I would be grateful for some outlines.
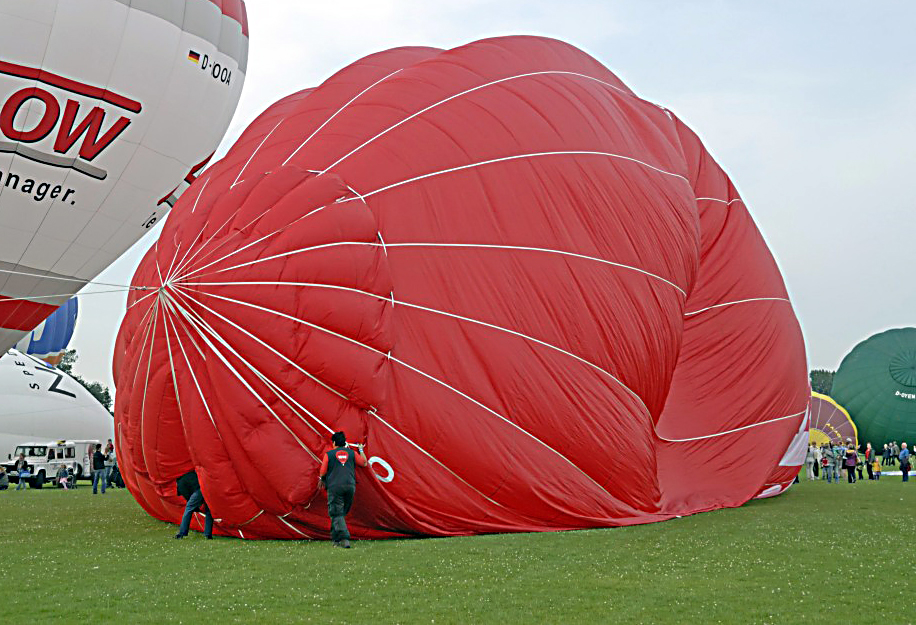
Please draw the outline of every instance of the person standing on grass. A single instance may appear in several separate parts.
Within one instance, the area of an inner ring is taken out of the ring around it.
[[[106,472],[106,484],[108,488],[112,488],[112,479],[114,471],[115,458],[114,447],[111,439],[109,438],[104,451]]]
[[[30,476],[28,469],[28,464],[26,459],[24,453],[20,453],[19,457],[16,461],[14,467],[19,479],[16,490],[25,489],[27,486],[27,480]]]
[[[92,455],[93,477],[92,481],[93,487],[93,494],[97,494],[98,484],[101,483],[101,488],[102,494],[106,494],[106,485],[107,473],[105,463],[105,457],[103,453],[101,444],[95,444],[95,450]]]
[[[835,477],[834,470],[835,466],[833,449],[829,444],[825,444],[823,450],[823,467],[827,482],[831,483]]]
[[[890,451],[888,444],[885,443],[884,445],[882,457],[882,465],[888,465],[889,463]]]
[[[849,443],[845,452],[844,463],[847,473],[848,483],[852,484],[856,482],[855,472],[858,461],[858,455],[852,443]]]
[[[335,547],[350,548],[350,537],[345,518],[351,507],[355,493],[355,466],[366,467],[369,463],[361,446],[358,455],[347,446],[345,432],[339,431],[332,435],[333,448],[327,451],[323,457],[319,475],[319,487],[327,488],[328,511],[331,522],[331,538]]]
[[[809,443],[809,445],[805,461],[807,474],[807,478],[810,482],[815,479],[814,469],[814,465],[816,460],[815,445]]]
[[[905,442],[903,442],[899,453],[900,467],[902,474],[902,481],[908,481],[908,473],[910,469],[910,453]]]
[[[0,465],[0,490],[7,490],[9,487],[9,479],[4,467]]]
[[[900,450],[901,452],[900,448],[895,441],[893,441],[891,447],[890,464],[895,467],[896,461],[899,456]]]
[[[879,463],[877,459],[875,459],[873,469],[875,478],[874,476],[875,481],[880,480],[881,474],[881,464]]]
[[[205,515],[205,522],[204,533],[206,539],[212,539],[213,519],[211,512],[204,499],[196,472],[192,470],[179,477],[176,482],[177,494],[183,497],[187,502],[179,528],[178,532],[175,536],[176,539],[181,539],[188,535],[191,521],[194,512],[202,508]]]
[[[865,456],[865,462],[869,480],[874,480],[873,468],[873,464],[876,458],[875,450],[872,447],[871,443],[869,441],[866,445]]]
[[[838,442],[834,448],[835,476],[836,483],[839,483],[845,463],[846,453],[846,449]]]

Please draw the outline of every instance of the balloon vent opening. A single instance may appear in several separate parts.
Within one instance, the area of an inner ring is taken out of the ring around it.
[[[916,349],[899,353],[890,360],[889,367],[889,372],[893,379],[899,383],[911,387],[916,387]]]

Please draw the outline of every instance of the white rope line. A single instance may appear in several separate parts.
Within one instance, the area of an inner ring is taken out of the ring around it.
[[[199,274],[200,271],[221,261],[216,261],[187,274],[177,281],[177,283],[187,283],[192,276],[197,275],[204,276],[217,274],[281,258],[294,255],[300,253],[333,247],[355,245],[377,246],[380,244],[360,241],[341,241],[332,243],[324,244],[302,248],[265,257],[203,274]],[[244,250],[240,248],[227,257]],[[256,241],[244,247],[249,247],[258,241]]]
[[[227,267],[211,272],[200,274],[199,272],[220,261],[216,261],[182,277],[181,282],[187,283],[195,275],[200,278],[225,272],[285,257],[329,247],[354,245],[371,246],[381,246],[387,252],[389,248],[408,247],[458,247],[492,249],[511,249],[547,253],[551,253],[590,260],[613,266],[638,272],[667,284],[686,296],[685,290],[669,280],[640,268],[595,257],[559,250],[530,247],[475,244],[404,243],[378,243],[354,241],[342,241],[338,242],[302,248],[264,257],[251,261]]]
[[[593,368],[611,379],[638,401],[647,414],[651,413],[641,397],[615,376],[596,364],[564,349],[531,336],[511,329],[468,317],[395,299],[354,288],[341,286],[316,283],[260,282],[245,282],[238,285],[251,285],[286,286],[323,288],[351,292],[374,298],[383,301],[390,301],[394,304],[445,316],[479,325],[510,334],[555,350]],[[220,297],[215,295],[201,291],[202,294],[215,297]]]
[[[236,351],[203,318],[189,307],[184,313],[188,320],[194,322],[195,330],[200,334],[200,327],[204,328],[207,332],[251,370],[289,409],[297,417],[317,436],[321,436],[317,430],[303,418],[289,402],[293,402],[313,419],[323,425],[323,423],[270,380]],[[292,432],[280,418],[280,417],[271,411],[280,422],[293,436],[299,440],[296,434]],[[180,296],[187,301],[199,303],[186,295],[175,291],[175,296]],[[320,461],[316,455],[307,447],[303,443],[303,446],[316,461]],[[170,298],[178,306],[176,298]]]
[[[448,389],[481,408],[530,438],[553,453],[590,481],[603,492],[613,499],[613,495],[571,460],[563,454],[517,424],[482,403],[443,381],[391,355],[390,360]]]
[[[147,447],[145,444],[145,434],[144,425],[146,400],[151,369],[152,356],[155,342],[156,327],[157,329],[161,297],[161,291],[159,291],[159,297],[156,298],[155,310],[152,317],[151,341],[142,399],[139,428],[140,434],[141,456],[143,457],[144,467],[148,474],[149,470],[149,464],[146,457]]]
[[[656,435],[659,439],[670,442],[683,442],[707,439],[721,436],[741,431],[784,420],[793,418],[804,415],[805,411],[794,414],[759,422],[733,429],[708,435],[679,439],[675,439],[667,438],[656,433]]]
[[[587,75],[569,71],[553,70],[548,70],[515,75],[491,81],[463,91],[436,102],[421,109],[382,131],[355,148],[330,165],[324,168],[321,173],[325,173],[380,137],[428,111],[462,96],[488,87],[509,81],[528,77],[550,75],[573,76],[584,78],[597,82],[626,95],[639,99],[638,96],[600,79]]]
[[[180,338],[177,328],[173,319],[166,317],[167,320],[171,321],[180,348],[198,393],[203,403],[209,418],[219,439],[222,441],[222,436],[216,424],[211,410],[197,379],[194,369],[191,365]],[[264,512],[263,508],[251,518],[238,526],[242,527],[252,522]],[[189,333],[189,339],[201,355],[202,353],[199,346],[198,347],[192,336]],[[167,292],[166,295],[165,304],[171,306]],[[254,497],[246,490],[246,494],[254,501]],[[177,400],[178,389],[176,380],[176,399]]]
[[[299,323],[337,337],[374,352],[391,360],[449,389],[477,405],[528,436],[563,459],[586,477],[599,488],[610,496],[612,495],[568,458],[523,428],[497,412],[455,388],[429,374],[402,361],[389,354],[384,353],[366,344],[340,334],[331,330],[275,310],[263,307],[247,302],[200,291],[200,294],[252,308]]]
[[[402,433],[385,421],[375,413],[371,413],[375,416],[387,426],[395,432],[405,440],[415,447],[424,454],[428,456],[430,458],[435,462],[441,466],[447,471],[458,479],[463,483],[464,483],[468,486],[473,490],[492,503],[493,503],[501,507],[505,507],[500,504],[499,503],[494,501],[472,486],[446,466],[446,465],[433,456],[408,437]],[[197,303],[211,312],[212,312],[221,318],[227,321],[226,319],[217,313],[216,313],[211,309],[203,304],[199,302],[197,302]],[[281,354],[280,354],[271,348],[271,351],[273,351],[289,362],[291,362],[286,357]],[[324,424],[324,423],[318,422],[329,431],[327,432],[329,432],[333,431]],[[262,342],[259,340],[255,338],[257,337],[252,336],[252,338],[254,338],[260,342]],[[309,414],[315,418],[310,412]],[[231,324],[237,327],[235,324]],[[374,350],[372,351],[376,351],[378,350]],[[378,352],[376,353],[380,353],[382,352]],[[299,368],[298,365],[297,368]],[[343,397],[342,394],[341,397]],[[373,348],[368,348],[371,349]]]
[[[505,506],[488,496],[468,482],[439,460],[408,437],[394,427],[374,411],[367,412],[394,432],[423,454],[431,459],[451,475],[490,503],[499,507],[505,509]]]
[[[176,268],[172,277],[168,280],[170,282],[175,279],[175,276],[180,274],[209,244],[238,214],[241,210],[241,205],[225,220],[219,228],[215,229],[209,238],[202,245],[198,247],[196,252],[190,258],[182,260]],[[210,219],[205,219],[198,234],[191,241],[196,241],[202,236],[207,227],[210,223]],[[196,246],[192,242],[185,254],[190,252]]]
[[[153,326],[153,319],[158,315],[159,299],[157,298],[153,304],[149,306],[147,311],[142,318],[138,328],[143,327],[144,337],[141,343],[141,348],[137,358],[134,376],[131,387],[131,393],[136,389],[138,376],[142,367],[142,360],[147,344],[152,336],[151,329]],[[141,407],[141,446],[142,448],[142,426],[144,405]],[[152,345],[150,345],[150,360],[152,353]],[[144,404],[145,406],[145,395],[146,389],[144,389]],[[147,384],[148,382],[148,373],[147,375]],[[141,448],[141,455],[143,453]]]
[[[307,534],[304,533],[285,520],[282,516],[275,515],[277,519],[289,527],[302,537],[308,538]]]
[[[351,399],[328,385],[312,374],[306,371],[295,362],[260,339],[237,324],[196,299],[193,299],[194,302],[212,314],[250,338],[293,367],[301,373],[311,379],[318,384],[339,397],[347,401],[351,401]],[[313,416],[318,423],[330,433],[335,431]],[[187,289],[176,285],[177,288],[181,288],[189,294],[198,292],[191,289]]]
[[[64,298],[71,298],[77,295],[81,297],[89,295],[119,293],[126,293],[133,290],[139,290],[134,288],[122,288],[120,289],[115,289],[99,291],[92,291],[86,292],[58,294],[41,296],[26,296],[20,297],[0,295],[0,302],[17,301],[24,302],[28,302],[40,300]]]
[[[198,381],[197,377],[191,364],[180,338],[175,321],[171,317],[165,316],[166,320],[171,322],[173,330],[176,335],[176,339],[199,396],[204,406],[205,410],[218,437],[222,442],[222,437],[211,410]],[[164,307],[169,309],[172,305],[167,298],[164,302]],[[178,401],[178,385],[176,378],[175,387],[176,401]],[[194,344],[193,338],[189,335],[189,340]],[[200,352],[199,345],[194,347]]]
[[[570,357],[592,368],[608,377],[639,402],[648,415],[652,414],[639,395],[625,384],[618,378],[598,365],[575,354],[552,344],[523,333],[476,319],[444,311],[396,300],[398,304],[411,308],[445,316],[490,328],[507,333],[554,350]]]
[[[199,253],[203,251],[218,234],[228,225],[229,221],[240,212],[241,206],[233,214],[219,229],[215,230],[205,243],[199,247],[196,253],[176,271],[170,282],[180,278],[183,271],[190,266]],[[226,244],[269,212],[272,208],[268,208],[241,228],[237,229],[226,237],[217,245],[198,260],[201,262],[210,256]],[[207,224],[203,224],[205,229]]]
[[[185,424],[185,416],[180,399],[179,387],[177,379],[169,334],[169,310],[170,304],[167,297],[163,301],[163,328],[166,340],[167,353],[172,376],[174,393],[175,398],[178,408],[183,430],[187,431]],[[176,335],[176,341],[178,338],[178,333],[173,320],[171,320],[173,329]],[[219,432],[217,428],[217,434],[219,438]],[[189,371],[191,369],[188,362]],[[213,424],[215,429],[215,421]]]
[[[292,158],[320,131],[338,115],[346,109],[351,104],[361,96],[380,83],[403,70],[403,68],[400,68],[378,80],[358,93],[341,107],[309,135],[286,159],[281,166],[287,165]]]
[[[148,293],[142,297],[126,308],[128,311],[135,306],[139,304],[150,297],[154,296],[158,293],[158,289]]]
[[[168,282],[172,271],[174,267],[174,264],[177,258],[178,252],[180,251],[182,243],[178,242],[176,246],[175,252],[166,271],[166,278],[164,284]],[[189,250],[191,246],[188,246]]]
[[[159,279],[159,283],[160,287],[166,283],[163,277],[161,272],[161,268],[159,262],[159,255],[158,250],[159,240],[158,238],[154,246],[153,255],[156,269]]]
[[[730,206],[733,202],[739,202],[744,203],[741,198],[737,198],[730,200],[724,200],[716,198],[708,197],[696,197],[695,200],[698,201],[704,200],[726,204],[726,206]]]
[[[238,184],[239,180],[247,167],[264,144],[270,137],[273,133],[287,118],[283,117],[263,139],[256,149],[251,154],[245,164],[239,172],[234,182],[230,187],[230,191]]]
[[[454,167],[425,174],[390,184],[364,194],[364,199],[397,187],[428,178],[453,172],[501,162],[535,157],[561,155],[586,155],[610,157],[632,162],[638,164],[665,175],[678,178],[689,184],[687,178],[679,174],[667,171],[635,158],[619,154],[599,151],[583,150],[571,150],[567,151],[553,151],[513,155]],[[350,198],[342,201],[351,201],[358,198]]]
[[[327,207],[328,206],[322,206],[284,225],[254,241],[234,250],[227,254],[201,267],[199,267],[183,275],[178,276],[178,281],[185,281],[190,277],[243,251],[269,238],[281,233],[312,215]],[[272,209],[272,207],[266,210],[254,220],[225,239],[216,247],[200,259],[201,262],[210,256],[224,245],[231,239],[264,215]],[[189,262],[182,268],[182,272],[191,263]]]
[[[91,285],[115,287],[129,290],[150,288],[148,287],[138,287],[127,285],[108,283],[61,276],[45,275],[19,271],[13,270],[0,269],[0,273],[14,275],[18,275],[28,277],[35,277],[50,281],[56,281],[75,282],[84,286]]]
[[[789,299],[780,297],[762,297],[758,298],[752,298],[721,303],[703,308],[695,311],[686,312],[682,315],[686,317],[694,315],[713,309],[742,303],[760,301],[780,301],[789,302]]]
[[[329,329],[286,314],[272,309],[262,307],[251,303],[233,299],[202,291],[194,291],[195,293],[215,298],[242,305],[293,321],[321,331],[370,350],[384,356],[388,355],[368,345],[346,336],[333,331]],[[183,287],[179,285],[174,285],[183,291],[190,290],[186,287]]]
[[[256,399],[273,415],[275,419],[296,441],[314,460],[321,462],[318,458],[298,436],[273,410],[254,390],[243,377],[215,347],[200,328],[202,327],[217,341],[258,377],[267,388],[273,391],[282,402],[314,433],[319,436],[318,432],[284,399],[284,395],[298,405],[295,401],[279,388],[256,368],[233,349],[230,345],[197,314],[186,309],[173,298],[168,292],[164,296],[171,300],[177,309],[201,337],[207,345],[214,353]],[[182,295],[176,291],[176,295]]]
[[[252,517],[246,521],[238,525],[237,527],[242,527],[251,523],[262,515],[265,511],[262,509]]]
[[[203,194],[211,179],[209,174],[206,179],[203,183],[200,191],[192,207],[191,214],[195,212],[199,202]]]
[[[567,251],[545,248],[521,246],[462,243],[389,243],[386,247],[427,247],[458,248],[493,249],[504,249],[551,253],[594,261],[638,272],[661,281],[671,286],[686,296],[686,291],[674,283],[658,275],[637,267],[607,260],[600,258]]]

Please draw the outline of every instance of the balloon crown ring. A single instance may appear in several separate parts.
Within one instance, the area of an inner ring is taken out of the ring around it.
[[[888,368],[890,374],[895,381],[906,386],[916,387],[916,350],[909,350],[896,354],[890,361]]]

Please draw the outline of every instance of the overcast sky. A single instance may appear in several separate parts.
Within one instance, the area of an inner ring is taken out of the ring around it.
[[[513,34],[543,34],[572,43],[599,59],[641,96],[668,107],[693,128],[734,181],[780,265],[805,334],[810,367],[834,369],[856,342],[886,328],[916,325],[916,191],[916,35],[916,1],[792,1],[510,0],[495,2],[480,0],[339,0],[327,3],[296,0],[247,0],[250,29],[249,71],[239,107],[218,157],[262,110],[284,95],[318,84],[351,61],[380,50],[409,44],[449,48],[486,37]],[[81,314],[72,344],[81,356],[75,370],[85,377],[112,385],[110,366],[114,340],[125,307],[123,295],[90,295],[81,297]],[[140,258],[158,234],[158,227],[97,279],[127,285]]]

